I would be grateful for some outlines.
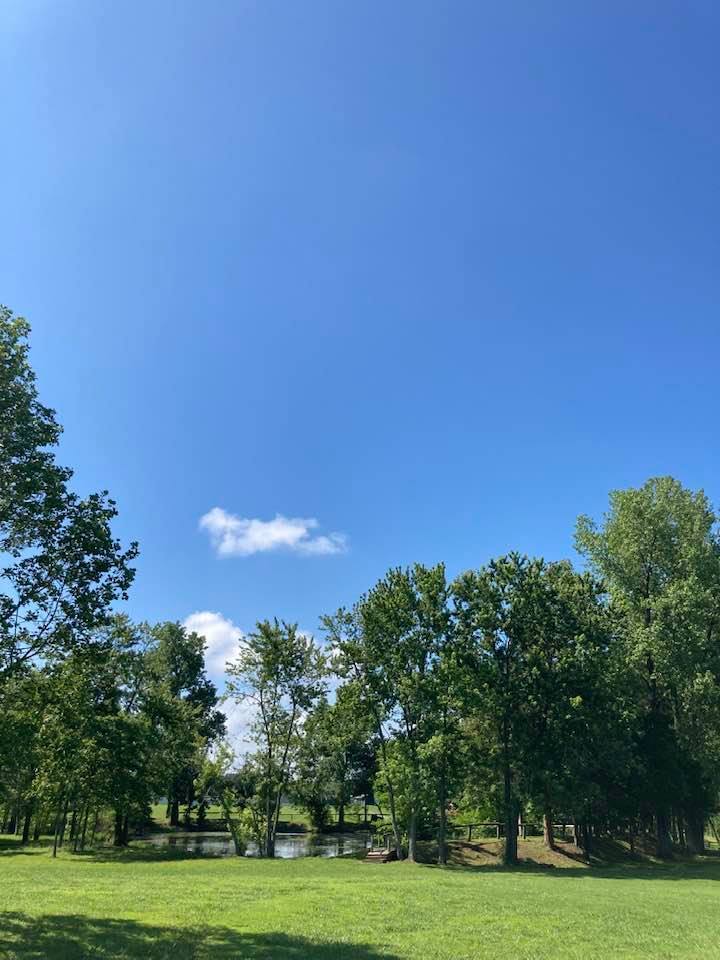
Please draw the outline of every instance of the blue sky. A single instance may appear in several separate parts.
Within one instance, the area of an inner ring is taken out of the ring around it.
[[[247,631],[258,618],[276,615],[316,630],[319,615],[351,602],[391,565],[445,560],[451,574],[512,548],[553,558],[571,555],[575,516],[603,511],[609,490],[669,472],[718,500],[718,369],[720,282],[720,7],[714,2],[460,2],[318,0],[198,3],[5,0],[0,13],[0,197],[0,299],[33,322],[33,357],[42,394],[66,426],[61,459],[75,467],[78,489],[109,488],[119,503],[118,532],[143,550],[128,610],[135,618],[180,619],[203,612],[219,657],[236,627]]]

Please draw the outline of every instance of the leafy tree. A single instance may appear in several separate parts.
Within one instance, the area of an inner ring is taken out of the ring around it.
[[[585,517],[579,518],[576,534],[577,547],[605,582],[615,604],[624,616],[625,665],[641,680],[641,706],[644,722],[641,746],[647,770],[646,795],[653,798],[658,856],[671,855],[670,818],[673,807],[684,814],[689,847],[696,852],[704,848],[704,822],[718,795],[720,701],[720,551],[714,513],[703,491],[691,492],[669,476],[649,480],[642,486],[610,494],[610,508],[600,525]]]
[[[258,776],[264,812],[264,834],[260,850],[264,856],[273,857],[275,852],[275,840],[283,795],[288,787],[296,751],[298,733],[303,717],[313,706],[324,691],[323,680],[326,670],[323,656],[313,641],[299,632],[296,624],[288,624],[277,620],[258,622],[255,631],[246,637],[238,657],[228,668],[228,692],[239,703],[250,703],[256,708],[252,731],[258,749],[253,759]]]
[[[72,648],[90,640],[97,627],[105,620],[111,602],[125,597],[134,574],[130,564],[138,552],[135,544],[125,551],[111,533],[111,522],[117,510],[105,491],[82,498],[68,487],[73,472],[56,464],[54,449],[61,433],[53,411],[40,403],[28,357],[29,324],[0,306],[0,395],[2,406],[0,421],[0,590],[0,684],[13,671],[37,657]]]
[[[194,800],[194,782],[206,750],[225,732],[225,717],[217,707],[219,697],[215,685],[208,679],[205,668],[205,639],[194,632],[188,633],[182,625],[176,622],[165,622],[150,628],[150,641],[145,660],[152,685],[152,695],[158,715],[165,714],[175,733],[168,740],[168,769],[168,782],[167,791],[171,825],[179,826],[179,806],[182,799],[186,800],[189,812]],[[188,721],[181,724],[172,722],[173,711],[177,712],[177,701],[182,701]],[[173,704],[168,715],[167,706]]]
[[[298,753],[293,790],[298,801],[308,812],[315,827],[320,830],[327,822],[331,805],[337,810],[337,823],[340,830],[344,827],[346,806],[359,794],[367,796],[375,769],[375,752],[372,742],[372,731],[368,716],[358,699],[356,687],[351,683],[338,688],[335,703],[331,704],[323,697],[308,715],[303,724],[298,746]]]
[[[380,748],[382,776],[385,782],[398,855],[402,855],[402,847],[398,806],[401,799],[397,790],[402,789],[402,804],[407,813],[408,858],[414,861],[417,853],[418,826],[422,816],[425,772],[423,764],[423,748],[433,735],[435,683],[435,672],[449,637],[449,619],[445,573],[443,565],[428,568],[418,564],[408,570],[393,569],[349,611],[341,610],[334,616],[325,618],[324,623],[337,653],[338,670],[355,683],[367,711],[373,719]]]

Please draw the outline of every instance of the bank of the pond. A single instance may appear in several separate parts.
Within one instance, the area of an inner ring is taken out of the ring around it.
[[[6,838],[0,845],[0,956],[5,960],[84,960],[90,958],[201,960],[489,960],[705,960],[717,956],[720,937],[720,862],[711,860],[666,866],[640,865],[609,869],[446,869],[402,863],[371,867],[353,858],[305,858],[269,861],[249,858],[213,858],[137,844],[121,853],[108,849],[82,856],[64,852],[54,861],[46,847],[25,849]]]

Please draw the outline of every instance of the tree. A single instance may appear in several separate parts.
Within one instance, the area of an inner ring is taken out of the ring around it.
[[[194,782],[206,751],[225,732],[225,716],[217,709],[218,697],[216,687],[207,676],[205,668],[205,639],[194,632],[188,633],[182,625],[176,622],[164,622],[150,628],[150,643],[146,656],[146,667],[151,678],[157,710],[163,711],[161,705],[181,700],[190,721],[179,727],[175,723],[175,733],[168,746],[174,756],[174,762],[170,764],[167,791],[171,826],[179,826],[179,805],[182,798],[188,803],[188,815],[194,799]]]
[[[105,619],[112,601],[126,597],[134,572],[130,566],[138,551],[134,543],[125,551],[111,533],[111,522],[116,514],[115,504],[104,491],[82,498],[68,487],[73,472],[56,464],[54,449],[61,433],[53,411],[40,403],[28,355],[29,324],[0,306],[0,522],[0,684],[25,662],[90,641],[94,631]]]
[[[399,801],[407,812],[408,858],[414,861],[417,853],[418,826],[423,810],[424,783],[427,777],[423,757],[423,748],[433,735],[435,672],[445,646],[449,641],[449,619],[445,573],[443,565],[428,568],[418,564],[407,570],[393,569],[349,611],[343,609],[323,621],[337,654],[337,670],[355,682],[367,712],[373,719],[380,749],[381,775],[385,783],[398,856],[402,856],[402,842],[398,812]]]
[[[327,823],[330,805],[337,810],[337,823],[339,830],[344,828],[346,807],[360,792],[367,797],[375,767],[375,752],[372,742],[372,730],[369,719],[358,698],[356,685],[351,683],[338,687],[335,703],[331,704],[323,697],[304,720],[299,741],[296,775],[293,789],[298,801],[309,813],[315,827],[319,829]]]
[[[578,521],[576,539],[578,549],[606,583],[611,596],[624,617],[625,664],[641,681],[644,728],[641,745],[648,776],[646,794],[653,798],[658,856],[671,856],[670,818],[673,807],[684,815],[690,849],[701,852],[704,845],[704,821],[717,796],[720,699],[720,551],[714,513],[703,491],[691,492],[671,477],[649,479],[642,487],[610,493],[610,509],[599,525],[583,515]]]
[[[473,702],[471,708],[475,715],[477,728],[486,746],[491,764],[497,771],[502,783],[502,807],[505,833],[504,860],[507,865],[517,862],[517,828],[519,808],[518,782],[522,765],[521,756],[524,734],[521,711],[526,699],[526,677],[522,668],[523,650],[534,627],[533,599],[538,587],[542,563],[514,554],[495,560],[478,572],[467,572],[456,580],[453,588],[456,620],[468,667],[473,677]]]
[[[238,657],[228,668],[228,692],[239,703],[250,703],[256,708],[252,731],[258,749],[254,759],[260,780],[259,787],[263,800],[265,829],[261,851],[264,856],[273,857],[275,852],[275,839],[283,796],[289,783],[297,742],[298,731],[304,715],[309,711],[324,691],[323,680],[326,670],[323,656],[314,642],[299,631],[296,625],[275,620],[258,622],[255,631],[245,638]]]

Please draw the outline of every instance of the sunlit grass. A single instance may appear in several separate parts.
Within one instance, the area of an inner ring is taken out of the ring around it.
[[[138,845],[121,855],[109,850],[79,857],[65,851],[54,861],[45,846],[23,850],[14,839],[0,842],[0,956],[21,960],[138,957],[184,960],[207,958],[303,958],[357,960],[412,958],[547,960],[602,958],[697,958],[718,957],[720,938],[720,862],[711,860],[665,866],[634,865],[611,869],[445,869],[405,864],[367,865],[355,860],[262,861],[247,859],[210,859],[147,851]]]

